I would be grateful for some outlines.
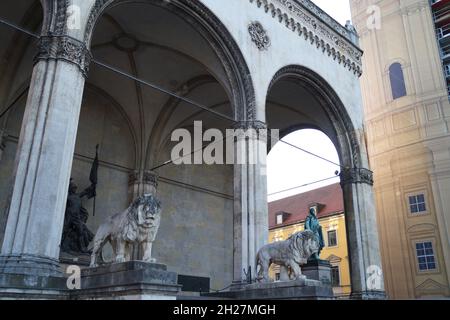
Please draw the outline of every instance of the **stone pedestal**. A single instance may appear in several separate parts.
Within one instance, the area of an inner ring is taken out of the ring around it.
[[[299,279],[294,281],[288,281],[250,284],[243,287],[239,290],[217,293],[201,294],[205,297],[211,297],[227,299],[250,300],[323,300],[334,299],[332,289],[329,285],[323,285],[320,281],[308,279],[305,276]]]
[[[85,300],[175,300],[180,291],[181,286],[177,284],[177,273],[167,271],[166,265],[148,263],[137,261],[120,263],[93,268],[81,269],[81,288],[70,290],[67,285],[69,275],[61,276],[47,276],[5,273],[0,275],[0,299],[42,299]]]
[[[78,254],[65,252],[61,252],[59,260],[60,266],[62,270],[66,270],[67,267],[71,265],[77,265],[81,267],[81,268],[85,268],[89,266],[91,257],[89,254]]]
[[[19,274],[35,276],[62,276],[58,259],[53,259],[46,257],[42,257],[38,255],[26,254],[11,254],[9,255],[4,255],[0,256],[0,273],[5,274]]]
[[[324,285],[331,286],[331,265],[328,261],[324,260],[310,260],[306,265],[302,266],[302,273],[309,279],[318,280]]]
[[[63,276],[47,276],[26,274],[10,273],[0,273],[0,300],[10,299],[33,300],[42,300],[40,299],[53,300],[57,299],[62,300],[69,299],[70,297],[66,284],[68,279]]]
[[[177,283],[177,273],[167,271],[167,266],[160,264],[148,263],[137,261],[129,261],[131,262],[119,263],[93,268],[87,268],[82,270],[81,277],[81,289],[78,294],[79,299],[97,299],[130,300],[175,300],[181,288]]]

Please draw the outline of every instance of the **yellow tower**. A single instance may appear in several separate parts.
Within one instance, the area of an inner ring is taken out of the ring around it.
[[[420,0],[350,0],[354,25],[360,37],[360,45],[364,51],[363,64],[362,86],[368,149],[371,167],[374,172],[376,201],[385,284],[388,296],[395,299],[408,298],[441,297],[450,295],[450,133],[450,109],[447,77],[450,77],[450,32],[450,0]]]

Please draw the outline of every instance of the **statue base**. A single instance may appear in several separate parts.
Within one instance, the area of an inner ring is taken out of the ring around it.
[[[325,285],[331,286],[332,282],[331,281],[331,265],[329,261],[325,260],[319,260],[308,260],[307,264],[301,267],[303,274],[309,279],[317,280],[321,282]]]
[[[293,281],[284,281],[264,283],[256,283],[244,285],[239,289],[231,291],[216,293],[202,294],[203,297],[228,299],[249,300],[327,300],[334,299],[333,292],[330,286],[322,284],[320,281],[308,279],[306,277],[302,277]]]
[[[59,259],[60,264],[64,271],[69,265],[77,265],[83,268],[88,267],[90,264],[91,255],[87,253],[64,252],[63,252],[63,250],[60,254]]]
[[[127,300],[175,300],[181,288],[177,283],[177,273],[167,271],[167,267],[161,264],[141,262],[142,261],[128,261],[130,262],[118,263],[92,268],[83,269],[81,275],[81,286],[80,299],[87,299]]]
[[[177,273],[167,271],[166,265],[137,261],[118,263],[92,268],[81,269],[81,289],[69,289],[68,284],[74,284],[73,275],[50,276],[46,275],[34,275],[19,273],[0,274],[0,299],[47,299],[70,300],[175,300],[180,291],[181,286],[177,284]]]

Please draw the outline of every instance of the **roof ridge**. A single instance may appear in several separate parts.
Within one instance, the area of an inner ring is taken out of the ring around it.
[[[274,202],[280,201],[291,198],[297,197],[301,195],[303,195],[321,190],[328,188],[338,186],[336,185],[340,185],[339,181],[338,183],[334,183],[329,185],[314,189],[296,194],[283,198],[268,202],[270,203],[268,204],[272,203],[276,203]]]

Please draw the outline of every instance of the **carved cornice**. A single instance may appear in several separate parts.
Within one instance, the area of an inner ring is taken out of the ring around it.
[[[352,41],[352,36],[350,31],[332,18],[324,11],[319,7],[309,0],[292,0],[299,3],[313,14],[324,22],[336,32],[350,41]],[[292,1],[282,1],[286,3]]]
[[[273,18],[277,18],[280,23],[284,23],[286,27],[314,45],[323,52],[325,52],[334,60],[348,69],[358,76],[362,75],[362,50],[357,47],[351,40],[352,34],[349,30],[339,24],[309,0],[248,0],[251,2],[264,9],[266,13],[270,13]]]
[[[372,186],[373,186],[374,182],[373,177],[373,172],[368,169],[362,168],[346,168],[342,170],[340,175],[341,179],[341,183],[342,185],[359,183],[368,184]]]
[[[83,42],[68,36],[58,35],[47,35],[41,37],[38,44],[38,52],[35,58],[36,62],[40,60],[63,60],[77,65],[84,76],[87,77],[89,70],[89,66],[92,59],[92,55]]]

